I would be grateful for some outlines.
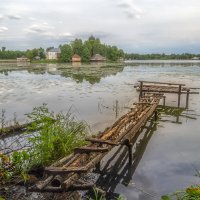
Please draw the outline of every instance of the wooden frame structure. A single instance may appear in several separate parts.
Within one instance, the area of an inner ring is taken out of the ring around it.
[[[199,92],[192,91],[200,88],[190,88],[185,86],[185,84],[175,83],[165,82],[147,81],[138,81],[139,83],[140,84],[135,86],[140,93],[139,96],[140,99],[143,95],[143,94],[147,92],[152,93],[164,93],[162,94],[169,93],[173,93],[178,94],[178,107],[180,107],[181,95],[182,94],[186,94],[186,108],[188,108],[189,104],[189,95],[192,94],[199,94]],[[163,99],[164,103],[162,104],[165,104],[165,100],[166,98],[164,95]]]
[[[87,146],[78,148],[75,149],[74,153],[60,160],[49,167],[45,167],[45,179],[36,183],[35,185],[29,188],[30,191],[47,192],[57,192],[73,190],[81,187],[77,187],[76,182],[80,178],[81,174],[89,171],[95,167],[101,160],[114,146],[119,145],[126,145],[129,153],[129,164],[133,163],[132,162],[132,145],[131,140],[138,132],[150,117],[155,113],[155,119],[157,119],[157,113],[155,111],[163,94],[147,94],[139,100],[141,102],[136,103],[131,111],[124,115],[120,118],[109,128],[95,138],[89,138],[85,139],[90,142]],[[87,188],[88,190],[87,184],[80,188]]]
[[[190,92],[191,89],[197,89],[195,88],[186,88],[185,84],[169,83],[154,82],[144,81],[139,81],[140,84],[136,86],[138,91],[140,92],[139,97],[139,102],[133,104],[134,106],[129,112],[121,117],[109,128],[100,134],[93,138],[85,138],[89,143],[85,147],[76,148],[72,154],[68,156],[63,158],[52,165],[45,168],[44,174],[45,174],[44,180],[37,182],[33,187],[29,187],[29,191],[46,192],[63,192],[73,190],[81,190],[88,189],[94,186],[94,184],[78,184],[80,179],[81,175],[88,172],[96,167],[100,162],[103,157],[114,147],[118,145],[124,145],[128,148],[129,165],[131,165],[133,159],[132,148],[133,144],[132,141],[142,128],[151,116],[154,115],[154,120],[157,120],[157,111],[156,109],[160,101],[163,97],[163,104],[165,104],[165,98],[164,93],[178,93],[178,107],[180,107],[180,102],[181,94],[186,94],[186,101],[187,107],[189,100],[189,94],[198,94],[198,92]]]

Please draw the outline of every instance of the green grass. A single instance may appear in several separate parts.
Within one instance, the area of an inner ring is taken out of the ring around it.
[[[73,117],[69,111],[67,114],[60,113],[56,114],[50,111],[45,104],[43,106],[34,108],[32,112],[27,115],[28,119],[33,122],[28,127],[28,131],[24,134],[30,134],[29,143],[31,148],[22,150],[18,152],[14,150],[11,155],[7,155],[1,152],[0,153],[0,184],[3,183],[3,184],[11,182],[17,177],[21,177],[25,181],[29,180],[28,179],[27,173],[30,169],[47,166],[51,164],[61,158],[68,155],[73,152],[74,148],[82,146],[86,144],[85,139],[88,132],[88,125],[84,122],[78,122],[75,117]]]
[[[191,186],[184,190],[174,192],[174,193],[167,195],[162,196],[161,199],[164,200],[200,200],[200,185],[193,185],[195,186]]]

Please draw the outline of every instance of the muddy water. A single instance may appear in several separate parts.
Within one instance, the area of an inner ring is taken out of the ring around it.
[[[181,64],[178,62],[152,63],[145,62],[141,63],[128,63],[124,66],[88,66],[48,65],[35,65],[18,67],[14,65],[0,65],[0,110],[5,109],[7,120],[12,120],[15,112],[19,121],[26,121],[24,114],[30,112],[33,107],[46,103],[50,109],[57,112],[61,111],[66,112],[70,109],[78,119],[87,121],[90,126],[93,133],[100,131],[111,124],[121,115],[127,112],[130,105],[138,99],[138,95],[133,86],[139,80],[146,80],[180,82],[192,87],[200,87],[200,64],[196,62],[192,63],[185,62]],[[133,150],[134,154],[134,159],[131,167],[127,167],[127,151],[123,148],[115,149],[105,158],[101,164],[101,172],[95,173],[94,175],[98,185],[102,186],[108,193],[110,199],[116,197],[120,194],[124,195],[127,199],[145,200],[146,199],[159,199],[160,195],[200,182],[200,178],[195,176],[195,170],[200,168],[200,147],[199,143],[200,139],[199,127],[200,121],[200,95],[190,95],[190,108],[177,115],[172,109],[162,110],[158,124],[148,122],[149,130],[144,129],[142,133],[138,138]],[[177,102],[177,97],[173,95],[167,95],[166,104],[172,106],[176,106]],[[185,107],[185,98],[183,95],[181,105]]]

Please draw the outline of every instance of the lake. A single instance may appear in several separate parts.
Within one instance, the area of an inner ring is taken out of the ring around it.
[[[56,112],[67,112],[70,110],[80,120],[84,120],[90,125],[91,133],[95,134],[109,126],[118,118],[129,110],[133,102],[138,101],[138,94],[133,86],[138,80],[142,80],[185,83],[188,87],[199,87],[200,83],[200,62],[160,61],[137,61],[133,63],[129,62],[123,64],[105,64],[74,66],[62,64],[32,64],[29,66],[18,66],[15,64],[8,64],[0,63],[0,110],[4,109],[7,121],[11,120],[16,116],[18,121],[23,122],[27,120],[24,114],[31,112],[33,107],[40,106],[44,103],[52,110]],[[144,129],[134,146],[134,159],[131,167],[127,167],[127,152],[124,147],[116,148],[104,158],[101,164],[101,173],[92,173],[91,175],[103,189],[107,190],[110,197],[116,197],[120,194],[125,196],[128,199],[142,200],[157,199],[162,195],[200,182],[200,178],[195,176],[196,170],[200,170],[200,147],[199,143],[200,139],[199,127],[200,121],[200,95],[190,95],[189,109],[183,109],[181,113],[177,114],[177,109],[173,110],[172,108],[162,109],[159,119],[157,123],[148,122],[149,129]],[[166,95],[166,105],[171,106],[177,106],[177,95]],[[181,107],[185,107],[185,96],[182,95]]]

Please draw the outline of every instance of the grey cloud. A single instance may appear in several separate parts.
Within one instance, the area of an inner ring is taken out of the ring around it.
[[[39,24],[33,24],[24,30],[28,33],[37,33],[35,34],[40,33],[38,34],[42,33],[48,35],[48,34],[51,35],[50,29],[51,30],[55,28],[53,26],[49,26],[48,24],[44,22],[45,23]]]
[[[121,1],[117,3],[117,6],[122,9],[122,10],[126,15],[129,18],[140,18],[143,12],[141,8],[135,5],[137,4],[132,0],[121,0]]]
[[[200,29],[198,20],[200,16],[199,8],[200,4],[200,0],[170,0],[166,1],[160,0],[118,0],[114,1],[110,0],[57,0],[14,0],[10,1],[2,0],[0,6],[0,28],[4,27],[1,31],[0,35],[1,41],[5,41],[4,46],[11,48],[24,48],[21,44],[26,44],[30,47],[45,46],[54,46],[71,41],[75,38],[81,38],[85,40],[92,34],[96,37],[100,38],[103,43],[105,43],[118,46],[126,51],[133,52],[156,52],[171,51],[176,52],[180,51],[199,52],[200,40]]]
[[[22,17],[20,15],[14,14],[8,14],[6,15],[9,19],[14,20],[20,20]]]

